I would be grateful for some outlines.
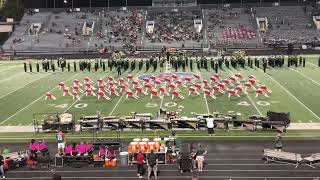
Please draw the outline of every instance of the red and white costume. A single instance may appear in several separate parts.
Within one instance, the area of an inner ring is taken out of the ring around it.
[[[93,83],[90,77],[84,77],[84,84],[89,83]]]
[[[147,94],[148,92],[148,90],[152,90],[153,88],[153,86],[152,85],[148,83],[148,84],[145,85],[146,91]]]
[[[47,98],[51,99],[56,100],[56,97],[51,93],[47,92],[45,95],[45,100],[49,99]]]
[[[261,89],[266,92],[271,93],[273,92],[265,85],[261,85],[260,88]]]
[[[135,80],[133,81],[132,82],[133,88],[137,86],[141,86],[140,85],[139,81]]]
[[[194,73],[194,77],[196,81],[200,80],[201,77],[199,75],[195,74]]]
[[[166,77],[165,80],[166,84],[171,84],[172,82],[172,81],[171,77]]]
[[[188,96],[189,96],[193,93],[198,94],[196,95],[200,95],[200,93],[196,90],[198,89],[193,86],[190,86],[188,89],[189,92]]]
[[[214,94],[214,92],[225,93],[220,87],[216,85],[217,86],[213,86],[211,87],[212,91],[212,94]]]
[[[211,76],[210,78],[210,82],[211,84],[217,82],[218,80],[215,76]]]
[[[73,88],[73,90],[79,92],[83,93],[83,92],[79,86],[78,85],[74,85]]]
[[[82,86],[82,85],[78,79],[74,79],[73,81],[73,85]]]
[[[86,89],[91,89],[96,90],[96,88],[92,86],[92,84],[88,82],[86,84],[85,82]]]
[[[239,92],[246,94],[247,94],[247,92],[243,90],[245,89],[243,87],[239,85],[239,87],[238,85],[235,89]]]
[[[179,91],[175,90],[171,92],[172,96],[172,100],[174,97],[180,97],[178,98],[184,99],[184,98],[180,93]]]
[[[228,93],[228,97],[229,99],[231,95],[234,96],[241,97],[237,94],[237,90],[231,89],[229,89],[227,90],[229,94]]]
[[[122,84],[120,86],[119,84],[120,92],[120,93],[123,92],[125,92],[128,88],[126,85]]]
[[[170,84],[169,85],[170,90],[168,91],[175,91],[173,90],[180,91],[180,90],[177,86],[177,85],[173,83],[172,83]]]
[[[144,78],[143,81],[143,85],[150,83],[150,79],[148,78]]]
[[[148,95],[141,86],[136,86],[138,87],[135,87],[136,92],[134,93],[136,94],[140,93],[143,94]]]
[[[158,91],[156,89],[152,89],[150,93],[150,98],[151,100],[153,96],[155,96],[161,98],[163,97],[160,96],[160,92],[159,94]]]
[[[155,85],[155,89],[156,87],[161,85],[161,81],[159,80],[155,80],[154,83]]]
[[[242,73],[238,73],[235,75],[238,79],[242,79],[244,77],[240,74]]]
[[[98,99],[103,98],[107,100],[111,100],[110,99],[103,91],[100,91],[97,93],[97,97]]]
[[[100,78],[96,81],[98,82],[98,86],[104,83],[104,80],[101,78]]]
[[[213,76],[217,79],[215,80],[219,80],[220,81],[221,80],[221,76],[218,74],[214,74]]]
[[[64,89],[65,87],[65,86],[64,82],[61,82],[58,84],[60,89]]]
[[[174,74],[171,76],[174,81],[177,81],[179,77],[177,74]]]
[[[268,93],[265,93],[265,91],[263,89],[259,88],[257,89],[256,90],[256,97],[255,95],[256,99],[259,95],[262,95],[266,97],[270,97],[266,94]]]
[[[129,82],[133,80],[133,77],[130,73],[127,77],[127,81]]]
[[[183,87],[187,87],[186,86],[183,81],[182,81],[178,79],[176,82],[177,84],[178,85]]]
[[[218,83],[218,86],[223,90],[225,88],[225,84],[223,83]]]
[[[204,80],[202,81],[205,87],[209,87],[210,88],[211,87],[208,81],[209,80]]]
[[[160,95],[164,94],[168,96],[169,96],[169,94],[166,88],[166,86],[162,86],[158,89],[160,90]]]
[[[63,96],[65,96],[67,94],[72,95],[68,87],[65,87],[63,90]]]
[[[119,86],[121,84],[126,84],[126,81],[122,78],[120,78],[118,82]]]
[[[234,82],[239,83],[238,79],[236,78],[238,77],[233,76],[228,79],[232,82],[230,83],[236,83]]]
[[[85,95],[88,96],[88,94],[95,96],[97,95],[91,90],[93,89],[88,88],[90,89],[86,89],[85,91]]]
[[[119,96],[119,94],[115,88],[116,87],[110,87],[109,90],[109,95],[114,94],[117,96]]]
[[[126,93],[127,94],[126,99],[129,97],[134,97],[132,98],[138,99],[139,98],[135,93],[130,90],[127,90]]]
[[[203,90],[204,96],[204,97],[207,96],[212,97],[210,98],[216,99],[216,98],[209,90],[205,89]]]
[[[111,76],[108,76],[107,79],[108,82],[113,81],[115,79]]]
[[[246,82],[245,85],[244,93],[245,92],[247,91],[247,89],[252,88],[255,90],[256,89],[250,82]]]
[[[230,80],[229,79],[225,79],[221,81],[226,85],[229,85],[230,84]]]
[[[75,91],[75,89],[72,93],[73,101],[76,97],[79,102],[80,100],[80,99],[78,91]]]
[[[203,89],[202,85],[197,83],[197,84],[194,85],[197,89],[202,90]]]
[[[107,90],[105,85],[102,84],[98,86],[99,90],[99,91],[103,91],[106,92]]]
[[[186,84],[191,83],[192,83],[192,78],[188,77],[185,77],[184,79],[186,83]]]
[[[109,81],[108,84],[108,88],[112,87],[116,88],[116,86],[114,82],[113,81]]]
[[[257,78],[253,75],[249,75],[249,77],[248,75],[249,79],[255,79]]]

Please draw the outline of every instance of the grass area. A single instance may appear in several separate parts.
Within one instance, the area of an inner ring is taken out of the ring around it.
[[[110,101],[103,100],[90,96],[81,96],[81,101],[73,100],[71,96],[63,96],[57,85],[62,81],[67,85],[71,86],[72,80],[75,79],[83,80],[84,76],[90,76],[93,80],[111,75],[116,76],[116,70],[103,72],[100,68],[97,72],[80,71],[74,72],[61,72],[59,68],[57,72],[25,73],[23,70],[23,65],[21,61],[8,61],[0,62],[0,82],[2,86],[0,90],[0,125],[19,126],[28,125],[32,125],[34,113],[59,112],[69,111],[76,115],[77,120],[84,115],[93,115],[99,110],[104,115],[129,115],[133,112],[146,113],[150,112],[154,114],[158,111],[161,106],[170,111],[175,109],[185,116],[192,116],[193,113],[219,112],[224,113],[231,111],[237,112],[242,114],[244,120],[250,115],[257,114],[265,115],[270,110],[280,112],[290,112],[293,122],[300,123],[320,123],[320,111],[319,107],[320,91],[320,69],[317,65],[317,57],[311,56],[307,58],[306,67],[289,68],[285,67],[281,69],[275,68],[269,68],[266,74],[260,69],[256,68],[234,69],[233,68],[220,70],[219,73],[224,79],[239,72],[246,77],[250,74],[254,74],[259,82],[267,85],[272,91],[271,97],[261,97],[255,98],[255,93],[250,90],[248,95],[241,94],[240,98],[234,97],[228,98],[226,94],[216,94],[217,99],[213,99],[209,97],[205,98],[202,95],[187,97],[187,89],[181,87],[181,93],[186,99],[173,98],[166,96],[162,99],[155,97],[151,100],[149,96],[141,95],[137,101],[131,98],[126,99],[125,96],[112,96]],[[208,79],[214,73],[213,69],[203,70],[199,71],[194,63],[193,73],[200,74],[203,79]],[[155,73],[159,73],[159,67],[154,73],[152,67],[146,72],[144,66],[142,72],[136,69],[132,72],[128,71],[123,73],[123,77],[130,73],[137,77],[142,74]],[[54,101],[44,101],[44,93],[50,90],[58,99]],[[190,72],[189,66],[185,71]],[[35,72],[35,65],[33,69]]]

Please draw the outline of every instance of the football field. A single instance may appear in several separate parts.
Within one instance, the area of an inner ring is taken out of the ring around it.
[[[75,115],[77,121],[83,115],[95,115],[98,110],[105,116],[116,115],[131,115],[132,112],[145,113],[153,113],[155,117],[161,106],[168,111],[179,111],[181,115],[192,117],[196,113],[211,113],[216,112],[225,113],[232,111],[235,113],[241,113],[243,119],[247,119],[251,115],[266,115],[267,111],[286,112],[290,112],[290,116],[293,122],[300,123],[320,123],[320,70],[317,56],[307,56],[307,60],[306,67],[299,66],[299,67],[268,68],[267,73],[263,73],[262,69],[248,67],[235,69],[225,67],[218,72],[223,80],[240,72],[246,80],[249,75],[253,74],[259,83],[267,85],[272,91],[269,97],[259,96],[255,97],[256,94],[254,90],[248,90],[248,95],[240,93],[240,97],[230,97],[226,94],[215,93],[216,99],[208,97],[194,95],[188,96],[188,89],[181,87],[181,93],[184,99],[176,98],[172,99],[170,95],[163,98],[154,97],[150,100],[150,95],[146,95],[138,94],[139,99],[130,98],[126,99],[126,95],[117,96],[111,95],[111,100],[99,99],[93,96],[87,96],[80,94],[81,100],[74,100],[70,95],[62,96],[62,90],[59,89],[58,83],[63,82],[68,86],[72,86],[72,81],[75,79],[82,81],[84,77],[89,76],[95,83],[98,78],[104,78],[112,76],[118,79],[116,70],[110,71],[108,67],[104,73],[101,68],[96,72],[80,71],[74,72],[72,67],[70,72],[61,72],[60,68],[55,73],[51,72],[46,73],[44,72],[37,73],[34,64],[33,73],[25,73],[23,69],[23,61],[0,61],[0,126],[21,126],[32,125],[34,113],[70,112]],[[192,71],[186,66],[186,74],[192,73],[201,75],[201,79],[208,79],[216,72],[211,68],[198,70],[195,63]],[[147,76],[150,74],[159,74],[160,70],[153,71],[152,66],[147,72],[144,67],[140,72],[137,67],[134,71],[129,70],[122,73],[122,77],[126,79],[128,74],[133,74],[136,78],[142,75]],[[45,92],[50,92],[56,96],[57,100],[45,100]],[[178,72],[184,72],[180,68]],[[175,73],[172,69],[171,73]]]

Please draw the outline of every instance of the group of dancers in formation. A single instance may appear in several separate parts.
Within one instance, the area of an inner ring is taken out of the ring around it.
[[[146,96],[149,95],[151,99],[155,97],[162,99],[165,96],[171,96],[172,99],[177,98],[185,99],[184,98],[182,89],[186,89],[188,96],[202,96],[216,99],[215,93],[228,94],[228,97],[240,97],[240,94],[247,95],[247,90],[255,91],[256,95],[255,97],[262,96],[269,97],[271,90],[265,85],[259,83],[254,75],[250,75],[245,79],[240,72],[235,75],[225,79],[224,79],[218,74],[212,75],[209,80],[201,78],[201,76],[196,74],[192,76],[180,76],[176,74],[168,75],[161,79],[157,78],[157,76],[151,75],[141,80],[139,80],[132,75],[127,75],[126,80],[125,78],[121,78],[116,81],[111,75],[105,78],[100,78],[94,81],[89,77],[85,77],[82,84],[79,79],[74,79],[71,87],[67,86],[63,81],[58,84],[63,96],[71,95],[73,99],[80,100],[80,94],[87,96],[94,96],[98,99],[104,99],[109,100],[114,96],[126,95],[126,98],[131,98],[138,99],[142,95]],[[45,100],[50,99],[55,100],[56,98],[53,93],[47,92],[45,96]]]

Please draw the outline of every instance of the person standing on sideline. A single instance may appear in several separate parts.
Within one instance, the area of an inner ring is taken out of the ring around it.
[[[214,134],[214,121],[211,115],[206,119],[206,121],[207,127],[209,136],[215,135]]]
[[[282,151],[282,138],[281,134],[278,134],[275,141],[275,150],[278,151]]]
[[[155,178],[156,179],[157,179],[158,163],[158,159],[156,155],[156,153],[155,155],[152,149],[151,151],[148,157],[147,157],[148,173],[148,179],[152,178],[151,177],[151,172],[153,171]]]
[[[204,155],[208,154],[207,153],[207,151],[203,148],[202,147],[202,146],[199,142],[198,147],[196,155],[197,153],[196,161],[197,159],[198,170],[199,172],[203,171]]]
[[[2,151],[0,149],[0,166],[1,178],[5,178],[4,171],[4,159],[2,155]]]
[[[140,179],[143,178],[144,170],[144,166],[145,160],[144,156],[140,150],[137,156],[137,175]]]
[[[58,145],[58,153],[59,155],[63,154],[63,151],[65,147],[65,137],[64,133],[60,130],[59,130],[56,136],[57,141]]]

